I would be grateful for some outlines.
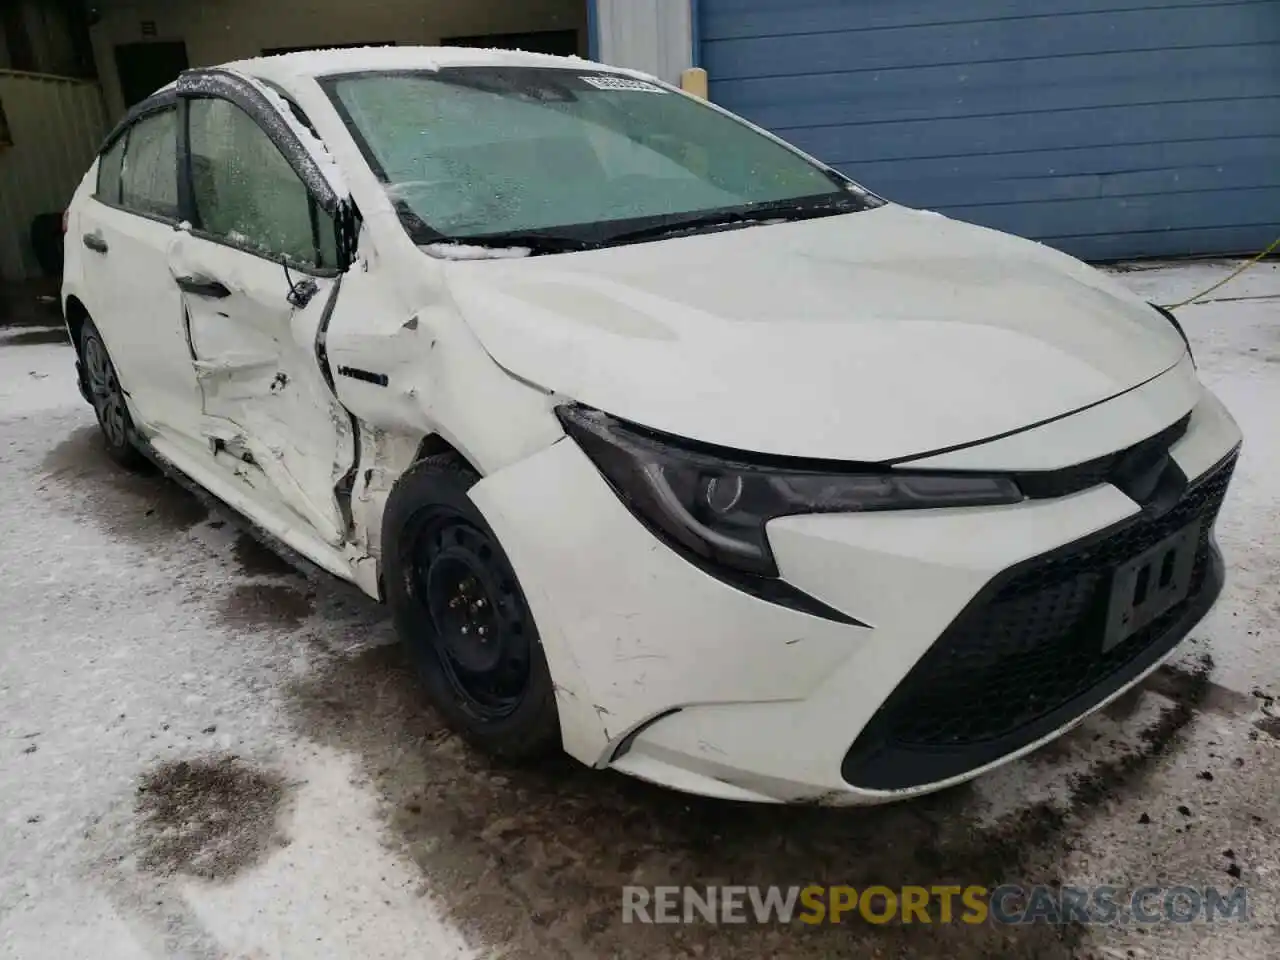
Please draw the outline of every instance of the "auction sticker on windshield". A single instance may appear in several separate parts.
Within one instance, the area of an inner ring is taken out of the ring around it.
[[[618,76],[595,75],[581,77],[585,82],[600,89],[609,90],[620,90],[648,92],[662,94],[667,92],[657,85],[640,80]]]

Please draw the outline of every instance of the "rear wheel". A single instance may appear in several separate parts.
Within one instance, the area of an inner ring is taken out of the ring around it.
[[[86,319],[81,330],[79,347],[89,398],[94,408],[109,456],[120,465],[133,469],[143,466],[146,460],[133,444],[134,427],[128,411],[123,390],[117,374],[100,334],[91,320]]]
[[[533,617],[507,555],[466,492],[479,478],[458,455],[446,454],[423,459],[405,473],[390,496],[384,516],[382,538],[385,589],[398,631],[422,677],[432,700],[453,728],[486,752],[513,760],[543,755],[557,748],[560,738],[553,686]]]

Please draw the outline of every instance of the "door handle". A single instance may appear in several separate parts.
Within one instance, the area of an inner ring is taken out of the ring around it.
[[[105,255],[109,249],[108,245],[104,239],[97,233],[87,233],[83,235],[82,240],[85,247],[91,250]]]
[[[231,292],[224,284],[217,280],[200,275],[189,275],[176,278],[176,282],[180,289],[189,294],[216,299],[222,299],[230,296]]]

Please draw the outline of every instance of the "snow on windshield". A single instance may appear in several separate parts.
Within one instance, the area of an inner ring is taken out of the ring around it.
[[[839,189],[829,174],[808,159],[696,99],[647,79],[588,70],[463,66],[435,72],[394,72],[332,77],[322,84],[349,119],[357,140],[410,229],[425,224],[432,232],[419,240],[454,239],[641,219],[832,194]]]

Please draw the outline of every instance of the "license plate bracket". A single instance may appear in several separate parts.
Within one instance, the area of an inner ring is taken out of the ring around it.
[[[1106,653],[1125,641],[1180,602],[1189,594],[1198,546],[1201,523],[1197,521],[1150,548],[1121,566],[1113,573],[1102,652]]]

